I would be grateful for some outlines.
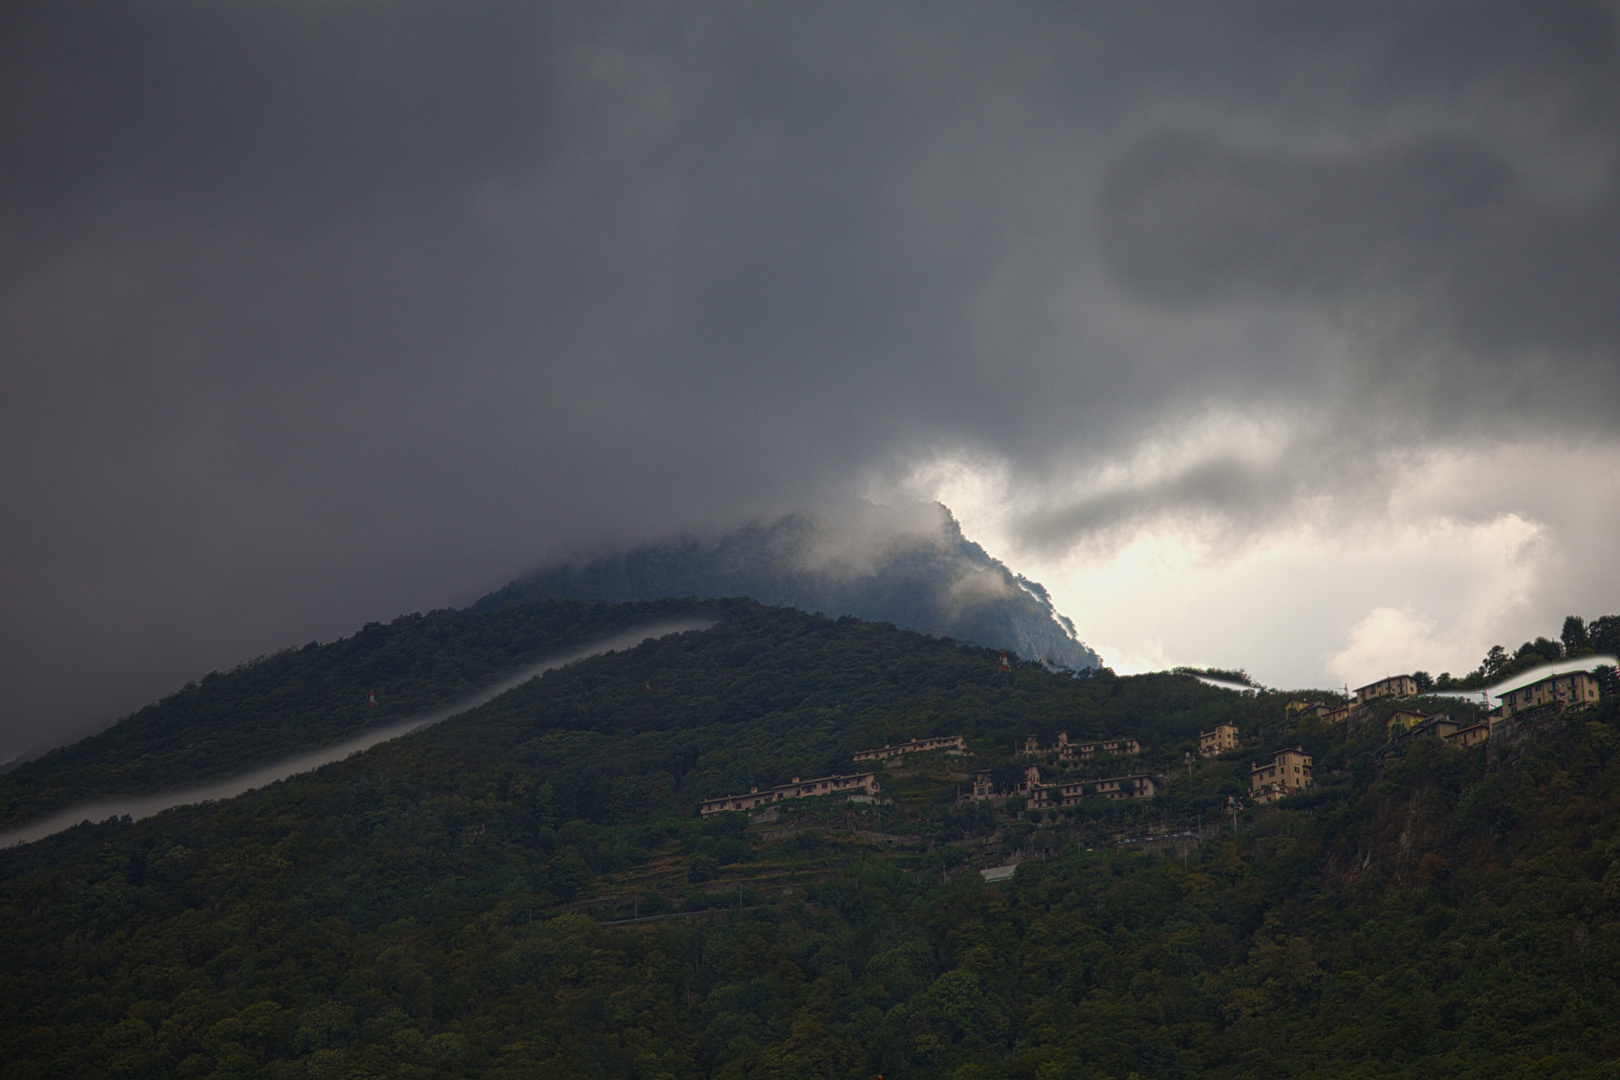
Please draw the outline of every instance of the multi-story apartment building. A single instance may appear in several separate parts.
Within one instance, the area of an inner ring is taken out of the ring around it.
[[[1199,757],[1214,757],[1221,753],[1237,748],[1239,728],[1230,722],[1221,722],[1210,732],[1199,732]]]
[[[1499,717],[1505,718],[1523,710],[1554,702],[1561,707],[1597,701],[1601,692],[1597,681],[1589,672],[1577,671],[1552,675],[1526,686],[1498,695],[1500,700]]]
[[[1078,802],[1085,796],[1087,787],[1092,786],[1086,782],[1072,782],[1059,785],[1035,788],[1030,794],[1029,809],[1048,809],[1070,805]]]
[[[1312,759],[1298,746],[1276,752],[1269,763],[1251,765],[1251,798],[1259,802],[1269,802],[1306,789],[1312,785],[1311,772]]]
[[[1355,692],[1355,704],[1365,704],[1376,699],[1385,697],[1404,698],[1416,696],[1417,688],[1415,680],[1409,675],[1399,675],[1386,678],[1359,688]]]

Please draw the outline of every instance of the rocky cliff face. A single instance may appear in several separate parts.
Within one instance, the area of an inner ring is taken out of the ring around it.
[[[1055,609],[1045,588],[1016,574],[964,536],[948,509],[937,504],[901,509],[863,504],[837,513],[788,515],[773,522],[754,523],[716,538],[682,538],[544,568],[480,599],[476,608],[553,598],[616,602],[673,597],[749,596],[759,602],[872,620],[1014,652],[1021,657],[1077,670],[1101,667],[1101,659],[1078,639],[1072,623]]]

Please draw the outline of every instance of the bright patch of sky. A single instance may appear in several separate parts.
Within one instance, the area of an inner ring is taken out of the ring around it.
[[[1340,689],[1415,670],[1463,675],[1497,642],[1510,649],[1537,635],[1556,637],[1566,613],[1597,617],[1606,583],[1586,581],[1573,568],[1592,564],[1582,555],[1615,502],[1620,449],[1588,447],[1580,457],[1552,445],[1459,445],[1386,458],[1380,490],[1311,491],[1245,522],[1228,513],[1187,513],[1153,508],[1112,520],[1062,546],[1028,542],[1022,528],[1036,505],[1068,502],[1103,488],[1140,492],[1202,455],[1236,450],[1267,468],[1299,446],[1296,431],[1209,418],[1183,428],[1178,440],[1149,440],[1117,459],[1072,469],[1073,484],[1022,485],[1005,462],[986,455],[944,454],[925,459],[886,486],[914,497],[937,498],[953,509],[968,536],[1050,590],[1058,610],[1074,619],[1082,638],[1123,674],[1183,665],[1243,669],[1268,686]],[[1560,476],[1555,486],[1537,478]]]

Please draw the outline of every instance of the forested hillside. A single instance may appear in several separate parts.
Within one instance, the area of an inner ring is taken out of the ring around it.
[[[1078,639],[1072,621],[1057,612],[1044,586],[1019,576],[967,538],[947,509],[937,503],[923,509],[926,527],[914,532],[915,520],[887,507],[866,504],[835,518],[795,514],[767,523],[754,523],[714,539],[688,538],[606,554],[587,561],[553,565],[508,585],[477,602],[478,610],[509,603],[561,598],[615,602],[675,597],[749,597],[757,601],[836,616],[849,615],[1001,649],[1074,670],[1102,667],[1101,658]]]
[[[87,1076],[992,1077],[1599,1076],[1613,1073],[1620,933],[1620,718],[1611,699],[1583,711],[1530,716],[1510,753],[1421,741],[1390,753],[1376,717],[1350,730],[1287,714],[1279,694],[1237,695],[1177,675],[1075,679],[1024,661],[1002,674],[994,653],[887,627],[734,601],[717,605],[718,625],[556,670],[458,719],[228,803],[82,827],[0,855],[0,1077]],[[1015,737],[1133,735],[1142,755],[1075,764],[1074,776],[1143,771],[1170,777],[1167,796],[1123,803],[1091,797],[1058,813],[956,801],[975,768],[1012,771]],[[926,734],[966,735],[968,751],[886,762],[880,804],[801,799],[758,814],[696,815],[702,798],[853,767],[853,751]],[[1245,790],[1250,759],[1297,744],[1316,757],[1317,790],[1232,815],[1228,796]],[[1217,759],[1187,761],[1199,733],[1222,719],[1239,724],[1243,745]],[[977,869],[1014,862],[1014,877],[989,883]]]
[[[0,777],[0,830],[89,799],[170,789],[233,775],[302,751],[339,743],[367,729],[387,726],[453,703],[528,662],[639,626],[680,618],[707,617],[709,608],[688,601],[607,606],[569,602],[516,606],[480,613],[448,610],[402,616],[388,624],[370,623],[353,636],[323,645],[313,642],[207,675],[99,733],[46,754]]]

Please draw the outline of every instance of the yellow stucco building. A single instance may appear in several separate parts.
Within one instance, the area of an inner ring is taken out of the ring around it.
[[[1312,786],[1311,769],[1312,759],[1298,746],[1276,752],[1269,763],[1251,765],[1251,798],[1258,802],[1266,803],[1306,789]]]

